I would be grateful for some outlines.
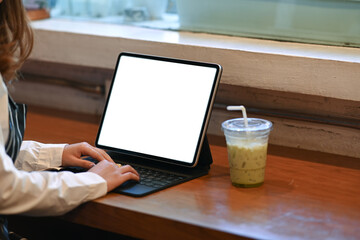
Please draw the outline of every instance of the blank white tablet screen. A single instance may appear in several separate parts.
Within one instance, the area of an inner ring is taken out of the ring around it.
[[[181,63],[134,57],[125,55],[120,58],[118,67],[115,76],[110,96],[108,100],[106,112],[103,118],[101,131],[98,137],[98,144],[103,146],[146,154],[188,163],[193,162],[196,149],[214,83],[216,76],[216,67],[198,66]]]

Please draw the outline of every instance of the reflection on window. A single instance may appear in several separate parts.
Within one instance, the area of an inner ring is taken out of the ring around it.
[[[96,21],[120,24],[127,24],[145,27],[175,30],[182,30],[223,34],[277,40],[315,43],[356,47],[360,47],[360,0],[221,0],[96,0],[48,0],[52,17],[76,20]]]
[[[55,5],[51,9],[51,13],[52,17],[60,18],[65,18],[75,20],[81,20],[94,21],[119,24],[127,24],[148,27],[166,29],[179,29],[179,24],[175,0],[58,0]]]

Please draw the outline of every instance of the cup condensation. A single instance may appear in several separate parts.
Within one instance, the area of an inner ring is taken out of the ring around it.
[[[245,127],[245,123],[243,118],[237,118],[228,120],[222,123],[222,127],[226,140],[230,170],[230,177],[233,185],[237,187],[256,187],[262,185],[264,181],[267,154],[268,140],[270,132],[272,129],[272,123],[267,120],[255,118],[247,118],[248,123],[248,127]]]

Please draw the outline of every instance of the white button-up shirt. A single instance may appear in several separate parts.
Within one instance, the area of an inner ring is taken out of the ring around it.
[[[44,144],[32,141],[23,141],[21,148],[14,165],[12,159],[6,154],[5,145],[9,132],[8,94],[7,89],[0,74],[0,214],[21,214],[41,216],[60,215],[65,213],[85,202],[97,198],[106,194],[107,190],[107,185],[105,180],[97,174],[88,172],[74,174],[70,172],[54,172],[38,171],[51,167],[57,167],[61,165],[62,159],[62,154],[65,144]]]

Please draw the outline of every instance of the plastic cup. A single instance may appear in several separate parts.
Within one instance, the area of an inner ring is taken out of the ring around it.
[[[246,187],[244,188],[261,186],[264,181],[267,153],[268,140],[270,132],[272,129],[272,123],[267,120],[255,118],[247,118],[248,125],[246,128],[244,118],[237,118],[228,120],[222,123],[222,127],[226,140],[230,170],[230,177],[233,185],[237,187]]]

